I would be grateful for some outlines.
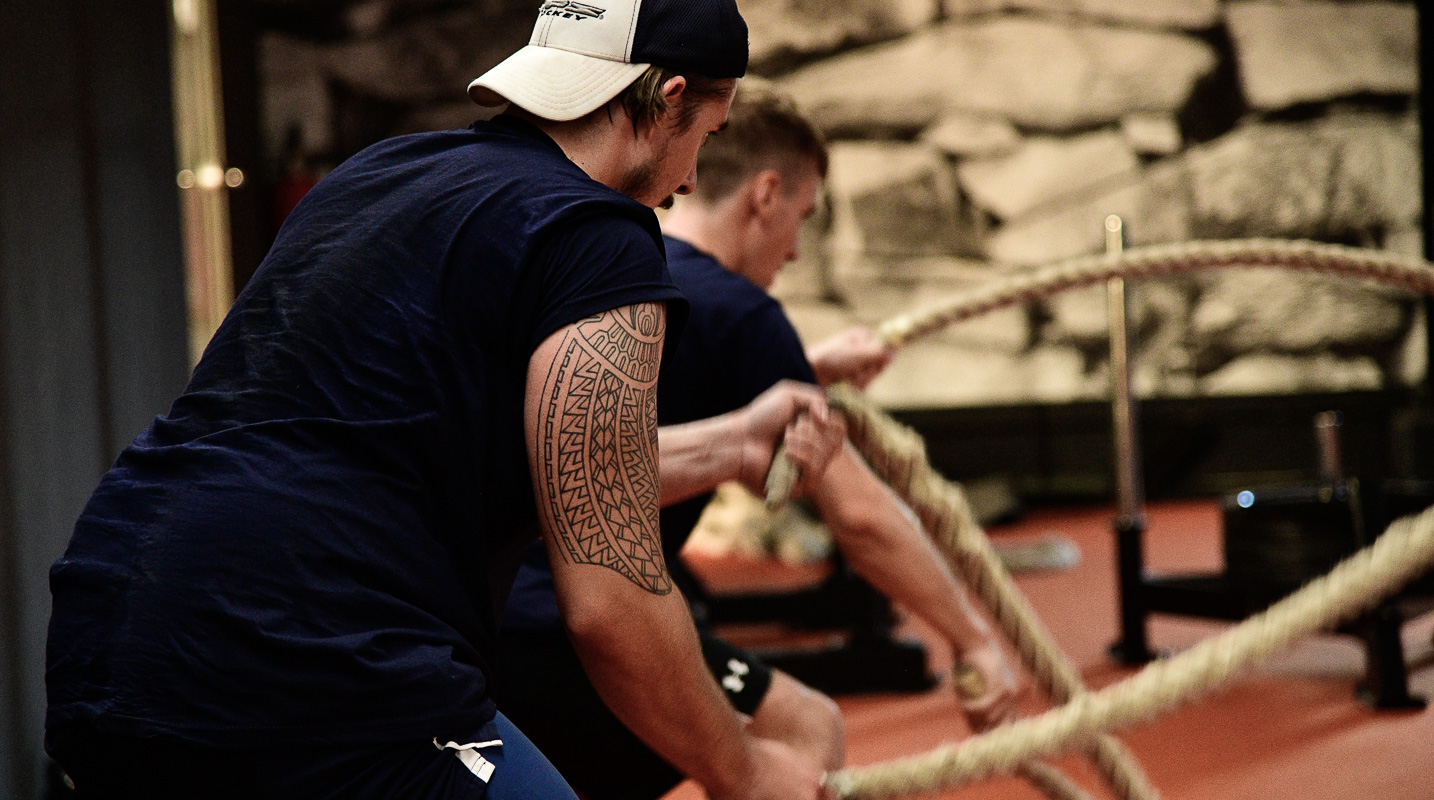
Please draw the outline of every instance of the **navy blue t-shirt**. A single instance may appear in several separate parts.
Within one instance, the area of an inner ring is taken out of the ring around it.
[[[523,432],[524,385],[531,352],[549,335],[590,315],[637,302],[667,301],[679,326],[683,301],[666,273],[661,235],[651,210],[587,177],[545,134],[517,119],[501,118],[466,130],[395,138],[372,146],[334,171],[294,210],[265,261],[212,340],[183,395],[124,451],[93,494],[51,576],[54,605],[48,649],[49,735],[62,737],[77,727],[135,736],[165,735],[216,746],[385,742],[440,737],[466,743],[492,737],[487,672],[500,614],[521,554],[538,533]]]
[[[689,317],[674,354],[664,362],[658,390],[659,425],[669,425],[705,419],[740,409],[781,380],[817,383],[798,335],[778,302],[754,283],[724,268],[717,260],[684,241],[665,236],[671,278],[689,301]],[[549,564],[540,542],[526,552],[503,621],[504,627],[543,628],[561,625]],[[660,520],[664,551],[669,567],[681,588],[691,596],[694,586],[676,558],[713,495],[704,494],[662,510]]]

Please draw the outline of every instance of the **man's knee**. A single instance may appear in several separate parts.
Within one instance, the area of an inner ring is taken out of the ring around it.
[[[754,735],[783,741],[811,758],[826,769],[837,769],[845,762],[844,723],[836,703],[829,697],[780,672],[774,671],[771,686],[753,718],[751,731]]]

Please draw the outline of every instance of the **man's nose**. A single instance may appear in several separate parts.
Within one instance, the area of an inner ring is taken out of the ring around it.
[[[697,183],[697,171],[695,165],[677,189],[675,193],[679,195],[689,195],[694,191]]]

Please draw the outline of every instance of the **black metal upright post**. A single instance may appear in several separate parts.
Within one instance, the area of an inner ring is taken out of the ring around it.
[[[1146,622],[1147,610],[1143,556],[1143,536],[1145,528],[1143,479],[1138,432],[1138,407],[1134,395],[1132,372],[1132,328],[1126,281],[1117,277],[1108,282],[1107,293],[1111,363],[1113,454],[1116,489],[1117,514],[1115,522],[1118,560],[1118,604],[1120,609],[1121,639],[1112,645],[1111,654],[1122,663],[1142,663],[1154,657],[1148,645]],[[1107,256],[1117,258],[1124,249],[1123,220],[1112,214],[1105,222]]]
[[[1418,98],[1421,136],[1422,201],[1423,217],[1423,253],[1426,260],[1434,260],[1434,231],[1429,223],[1434,217],[1434,167],[1434,131],[1429,123],[1434,117],[1430,112],[1434,102],[1431,98],[1431,91],[1434,87],[1434,14],[1425,2],[1416,3],[1419,29],[1419,87]],[[1434,298],[1426,295],[1424,299],[1426,352],[1434,358]],[[1426,411],[1434,412],[1434,369],[1426,368],[1423,389],[1423,406]]]
[[[1418,102],[1421,136],[1422,201],[1423,217],[1423,253],[1426,260],[1434,260],[1434,233],[1429,222],[1434,218],[1431,208],[1434,201],[1434,169],[1429,165],[1434,164],[1434,131],[1430,131],[1429,120],[1434,119],[1430,112],[1434,104],[1429,92],[1434,86],[1434,14],[1425,2],[1415,3],[1418,18],[1419,60],[1419,81]],[[1424,297],[1426,351],[1434,357],[1434,298]],[[1424,383],[1423,401],[1425,408],[1434,409],[1434,369],[1426,368]]]

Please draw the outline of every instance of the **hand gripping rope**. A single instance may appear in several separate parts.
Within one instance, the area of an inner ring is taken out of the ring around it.
[[[1434,564],[1434,509],[1396,521],[1373,544],[1263,612],[1169,660],[1154,662],[1133,677],[1091,694],[1005,571],[973,516],[960,487],[943,479],[930,465],[919,435],[888,417],[856,390],[839,384],[828,391],[831,405],[847,417],[849,438],[875,471],[909,504],[952,565],[985,602],[1041,688],[1060,706],[1041,716],[1006,725],[956,745],[943,746],[924,755],[833,773],[827,783],[843,798],[883,798],[954,787],[995,774],[1019,771],[1053,797],[1069,800],[1088,796],[1059,772],[1034,760],[1073,750],[1087,750],[1108,783],[1123,800],[1145,800],[1159,797],[1127,750],[1107,732],[1158,716],[1233,679],[1244,669],[1283,650],[1297,640],[1354,616],[1391,594]],[[944,326],[1000,308],[1115,278],[1139,278],[1242,266],[1279,268],[1359,278],[1434,296],[1434,268],[1424,262],[1372,251],[1306,242],[1247,240],[1223,242],[1196,242],[1131,250],[1117,257],[1101,256],[1064,261],[966,294],[940,306],[887,321],[877,331],[884,341],[898,347]],[[768,480],[768,505],[782,505],[796,480],[789,461],[778,457]]]

